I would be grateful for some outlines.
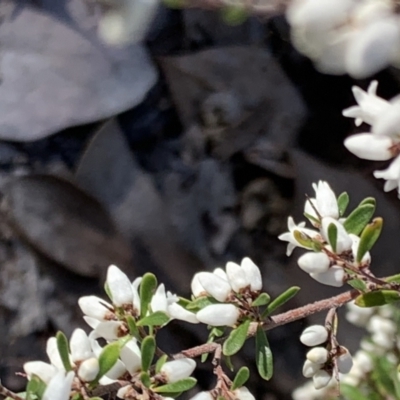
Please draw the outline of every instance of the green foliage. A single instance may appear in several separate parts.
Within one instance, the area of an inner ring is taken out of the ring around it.
[[[143,318],[137,322],[137,326],[162,326],[169,322],[170,318],[167,314],[161,311],[157,311],[157,312],[151,314]]]
[[[66,371],[70,371],[72,369],[69,357],[69,353],[70,353],[68,340],[63,332],[59,331],[58,331],[56,335],[56,340],[58,352],[59,352],[61,360]]]
[[[300,288],[301,287],[293,286],[281,294],[268,305],[267,309],[263,312],[262,317],[264,318],[269,315],[273,313],[276,309],[280,307],[291,299],[299,292]]]
[[[335,224],[331,223],[332,224],[329,224],[327,232],[328,234],[328,240],[334,252],[336,252],[337,246],[337,242],[338,232],[337,227]]]
[[[241,24],[245,22],[248,18],[248,14],[244,6],[239,5],[235,6],[228,6],[224,7],[221,11],[221,16],[223,20],[227,25],[236,26]]]
[[[374,219],[371,223],[366,226],[362,232],[360,237],[360,241],[357,254],[356,261],[360,262],[365,254],[371,249],[376,242],[380,235],[382,229],[383,221],[381,217]]]
[[[250,320],[247,320],[244,322],[235,329],[232,330],[223,345],[223,354],[229,356],[236,354],[243,346],[246,340],[249,326],[250,326]]]
[[[236,389],[245,385],[250,376],[250,372],[248,367],[242,366],[236,374],[232,384],[231,389],[232,391]]]
[[[122,346],[121,347],[121,342],[117,341],[109,344],[104,347],[98,359],[99,363],[99,370],[98,374],[95,379],[95,383],[102,377],[114,366],[117,361],[119,357]]]
[[[157,287],[157,280],[154,274],[150,273],[146,273],[143,277],[140,286],[140,297],[141,315],[141,319],[147,315],[149,305],[151,301],[153,295]]]
[[[41,399],[46,388],[46,384],[38,377],[36,376],[32,376],[32,378],[28,381],[25,394],[25,398],[26,400],[30,400]]]
[[[343,192],[338,196],[337,200],[339,212],[340,217],[342,217],[345,213],[349,203],[349,196],[347,192]]]
[[[347,232],[352,234],[359,235],[363,230],[371,219],[375,211],[375,205],[369,204],[368,203],[359,206],[347,217],[343,224]]]
[[[266,293],[260,293],[260,295],[253,301],[251,305],[254,307],[258,307],[268,305],[271,299],[270,296]]]
[[[258,372],[261,378],[265,380],[270,380],[273,375],[273,357],[265,331],[261,328],[263,327],[259,325],[256,332],[256,363]]]
[[[195,386],[197,382],[198,381],[194,378],[190,377],[178,381],[173,383],[169,383],[164,385],[153,388],[153,391],[159,393],[163,393],[167,394],[172,393],[183,392],[189,390]]]
[[[141,350],[142,360],[141,358],[142,365],[142,369],[143,371],[147,371],[149,370],[153,360],[156,348],[156,342],[154,337],[152,336],[147,336],[142,340]]]
[[[371,307],[380,306],[392,303],[400,299],[400,292],[393,290],[378,290],[366,293],[359,296],[355,299],[355,304],[361,307]]]

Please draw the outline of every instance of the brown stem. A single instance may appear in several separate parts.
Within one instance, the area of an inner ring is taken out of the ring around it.
[[[15,400],[24,400],[24,399],[20,397],[20,396],[13,392],[7,389],[2,385],[0,383],[0,395],[2,395],[6,397],[8,397]]]
[[[283,313],[277,315],[271,318],[262,325],[265,330],[270,330],[277,327],[302,319],[319,312],[333,308],[337,308],[349,302],[359,295],[359,291],[355,290],[351,290],[336,296],[309,304]],[[216,350],[219,344],[214,342],[215,343],[208,343],[191,348],[178,353],[172,357],[176,359],[186,357],[194,358],[206,353],[210,353]],[[248,336],[251,337],[255,335],[258,323],[252,323],[249,329]]]

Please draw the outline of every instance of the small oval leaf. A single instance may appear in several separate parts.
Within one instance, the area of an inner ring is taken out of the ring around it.
[[[197,382],[198,381],[194,378],[190,377],[178,381],[173,383],[166,384],[152,389],[154,392],[159,393],[168,393],[183,392],[189,390],[195,386]]]
[[[347,192],[343,192],[338,196],[337,200],[339,212],[340,217],[341,216],[343,216],[346,211],[347,208],[349,203],[349,196]]]
[[[231,391],[232,391],[240,387],[244,386],[247,381],[248,380],[250,375],[249,368],[244,366],[240,368],[236,375],[234,379],[231,387]]]
[[[118,359],[120,354],[121,346],[119,342],[114,342],[105,346],[100,354],[98,359],[99,363],[99,371],[97,376],[95,380],[96,382],[102,377],[114,366]]]
[[[313,249],[314,244],[312,239],[304,233],[300,231],[296,230],[294,230],[293,233],[293,235],[297,242],[304,247],[309,249]]]
[[[347,232],[352,234],[359,235],[363,230],[371,219],[375,211],[375,205],[369,204],[363,204],[355,209],[346,219],[343,224],[343,225]]]
[[[146,273],[143,277],[140,286],[140,295],[141,315],[141,319],[147,315],[148,309],[150,303],[157,286],[157,280],[154,274],[150,273]]]
[[[378,290],[363,294],[359,296],[355,299],[355,304],[361,307],[370,307],[386,305],[399,300],[400,298],[400,292],[393,290]]]
[[[327,232],[328,234],[328,240],[334,252],[336,252],[337,244],[337,239],[338,233],[337,228],[335,224],[331,223],[332,224],[329,224]]]
[[[257,307],[264,306],[268,304],[269,304],[271,298],[270,297],[267,293],[262,293],[252,302],[251,306],[253,307]]]
[[[273,358],[271,350],[265,332],[259,324],[256,333],[256,361],[257,369],[261,378],[265,380],[270,380],[273,374]]]
[[[147,371],[149,370],[153,360],[155,352],[156,346],[156,342],[154,337],[152,336],[147,336],[143,339],[141,347],[142,361],[142,369],[143,371]]]
[[[63,332],[59,331],[58,331],[56,335],[56,338],[57,348],[64,367],[66,371],[71,371],[72,369],[69,356],[70,350],[69,352],[69,347],[68,340]]]
[[[166,362],[168,360],[168,356],[165,354],[161,356],[157,361],[155,368],[156,373],[159,373],[162,367]]]
[[[298,292],[300,288],[301,287],[293,286],[281,294],[268,305],[267,309],[263,312],[262,317],[264,318],[269,315],[271,314],[278,308],[294,297]]]
[[[166,323],[170,321],[170,317],[165,313],[161,311],[158,311],[154,313],[143,318],[137,322],[137,326],[162,326],[166,324]]]
[[[383,222],[382,218],[379,217],[374,219],[371,223],[366,226],[361,234],[360,239],[356,260],[358,262],[360,262],[365,254],[371,249],[376,242],[380,235],[382,228]]]
[[[236,328],[231,331],[228,337],[225,341],[223,345],[223,354],[227,356],[231,356],[237,353],[243,346],[246,340],[249,326],[250,326],[250,320],[247,320],[240,325]]]

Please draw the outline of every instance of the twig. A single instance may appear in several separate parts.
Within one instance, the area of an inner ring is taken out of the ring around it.
[[[24,400],[24,399],[20,397],[20,396],[6,388],[1,384],[0,385],[0,395],[2,395],[6,397],[8,397],[15,400]]]

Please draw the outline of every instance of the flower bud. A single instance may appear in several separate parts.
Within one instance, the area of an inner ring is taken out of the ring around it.
[[[332,377],[329,373],[324,370],[319,370],[321,371],[317,371],[313,377],[313,382],[315,389],[321,389],[327,386],[329,383]]]
[[[167,362],[163,365],[160,371],[166,378],[168,383],[173,383],[178,381],[189,377],[193,372],[196,366],[196,362],[189,358],[183,358]]]
[[[200,274],[198,279],[200,283],[207,293],[209,294],[217,300],[223,303],[227,299],[232,289],[230,284],[224,279],[219,277],[212,273],[206,272]]]
[[[339,372],[345,374],[349,373],[352,368],[353,364],[353,360],[351,355],[347,348],[343,347],[339,347],[342,354],[337,358],[337,364]]]
[[[30,379],[34,375],[38,376],[41,380],[48,384],[53,377],[54,377],[57,372],[57,368],[50,364],[46,363],[42,361],[32,361],[24,363],[23,367],[24,370]]]
[[[309,327],[304,330],[300,337],[300,340],[304,345],[309,346],[316,346],[323,343],[327,341],[328,335],[328,331],[324,326],[320,325],[314,325]]]
[[[317,364],[307,359],[304,364],[302,372],[304,377],[309,378],[311,378],[315,373],[321,369],[321,364]]]
[[[172,304],[168,306],[168,314],[171,318],[181,320],[190,323],[194,324],[198,324],[199,322],[196,316],[196,314],[189,311],[177,303],[172,303]]]
[[[310,275],[312,278],[321,283],[330,286],[339,287],[343,286],[344,272],[343,268],[342,268],[338,266],[332,266],[329,270],[323,273],[316,274],[312,273]]]
[[[86,359],[90,358],[93,354],[91,346],[90,341],[87,335],[82,329],[78,328],[79,329],[75,329],[71,336],[70,343],[71,358],[73,362],[86,360]]]
[[[322,347],[316,347],[310,350],[309,350],[306,356],[307,359],[316,364],[324,364],[328,360],[329,354],[328,350],[326,348]]]
[[[389,148],[393,145],[392,139],[386,136],[380,136],[374,135],[370,133],[359,133],[351,136],[345,139],[344,144],[348,150],[359,158],[374,161],[383,161],[388,160],[393,157],[393,155]]]
[[[66,376],[64,371],[59,371],[51,380],[47,386],[42,396],[42,400],[52,400],[67,399],[70,397],[71,387],[74,376],[74,371],[67,372]]]
[[[369,332],[374,333],[380,332],[387,335],[392,336],[396,333],[397,327],[396,329],[396,324],[392,321],[388,319],[382,317],[378,315],[373,315],[369,321],[367,328]]]
[[[243,386],[233,391],[233,393],[235,397],[235,399],[242,400],[255,400],[255,398],[247,388],[248,387]]]
[[[164,284],[160,284],[152,297],[151,302],[151,308],[152,312],[163,311],[161,312],[167,313],[167,307],[168,305],[166,293]]]
[[[214,304],[205,307],[196,314],[198,320],[203,323],[213,326],[234,326],[236,323],[240,315],[239,309],[232,304]]]
[[[313,184],[314,189],[316,193],[316,197],[317,209],[321,217],[330,217],[335,219],[339,218],[339,211],[336,197],[334,193],[328,183],[324,181],[319,181],[317,185]]]
[[[261,274],[260,270],[256,264],[250,259],[250,258],[246,257],[242,259],[241,266],[244,271],[245,271],[249,284],[250,282],[250,287],[252,291],[260,291],[262,288],[263,283]]]
[[[238,292],[248,286],[250,286],[250,282],[248,280],[245,271],[237,264],[233,262],[228,262],[226,265],[226,273],[230,284],[233,290],[233,291]]]
[[[99,363],[97,359],[98,358],[93,357],[88,359],[87,359],[80,364],[78,371],[78,375],[81,380],[85,382],[89,382],[93,381],[96,377],[99,371]]]
[[[120,358],[124,364],[128,372],[132,375],[141,369],[141,350],[137,344],[136,339],[131,339],[126,345],[122,347],[120,354]]]
[[[133,294],[130,280],[129,279],[126,274],[122,272],[119,268],[112,264],[108,269],[107,274],[106,284],[107,284],[111,294],[112,302],[115,306],[120,307],[125,304],[132,304]]]
[[[111,305],[100,298],[92,295],[93,296],[84,296],[78,299],[78,303],[83,313],[88,316],[100,320],[104,320],[106,316],[110,313],[110,309],[112,309]]]
[[[304,271],[308,273],[322,273],[328,271],[330,264],[330,260],[326,253],[320,252],[317,253],[313,252],[307,252],[301,256],[298,260],[298,264],[300,268]]]
[[[352,239],[346,231],[342,224],[332,218],[328,217],[324,217],[322,220],[322,233],[324,237],[334,249],[335,247],[334,243],[330,243],[329,240],[328,230],[331,224],[335,225],[337,230],[336,247],[336,254],[340,254],[346,251],[351,249],[352,243]]]

